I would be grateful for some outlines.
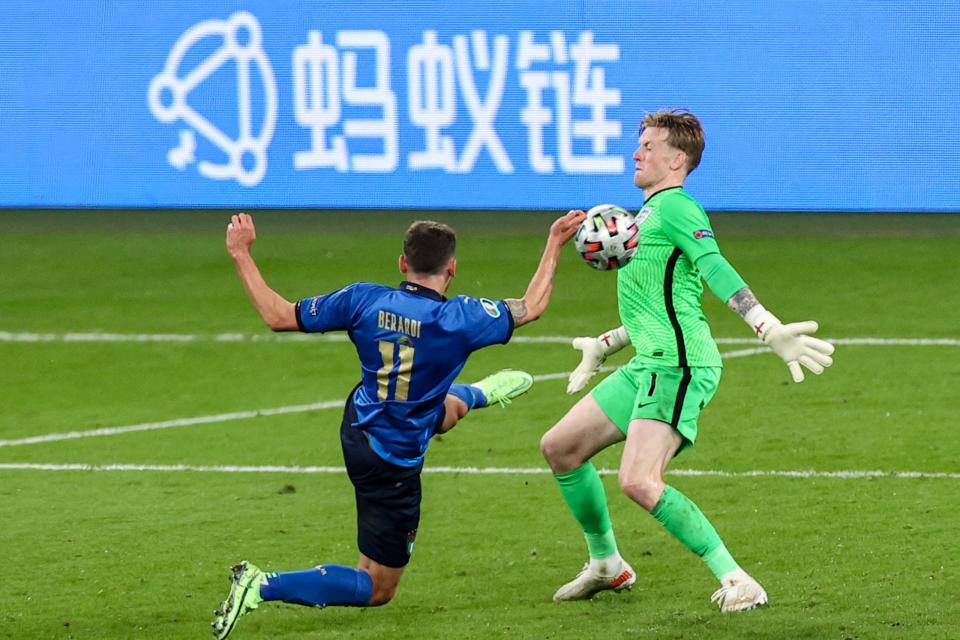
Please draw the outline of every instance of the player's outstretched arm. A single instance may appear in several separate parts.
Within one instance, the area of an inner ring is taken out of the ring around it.
[[[581,362],[568,377],[567,394],[576,393],[584,388],[588,382],[597,372],[608,356],[617,352],[630,343],[629,337],[624,327],[620,326],[614,329],[609,330],[596,337],[578,337],[573,339],[572,344],[574,349],[581,351]]]
[[[555,220],[550,229],[546,245],[538,267],[532,278],[522,299],[508,299],[504,300],[511,313],[516,328],[539,318],[547,308],[552,290],[554,275],[562,246],[572,238],[585,216],[585,212],[581,210],[573,210]]]
[[[284,298],[267,285],[250,253],[250,249],[256,238],[255,226],[251,215],[240,213],[232,216],[226,232],[226,244],[228,252],[235,264],[239,276],[246,292],[253,305],[266,324],[274,331],[298,330],[295,312],[295,305]]]
[[[815,374],[820,374],[833,363],[834,346],[828,342],[810,336],[818,330],[818,322],[808,321],[784,324],[775,316],[763,307],[749,288],[745,287],[737,291],[726,303],[751,326],[758,337],[786,362],[794,381],[798,383],[804,381],[804,375],[801,365]]]

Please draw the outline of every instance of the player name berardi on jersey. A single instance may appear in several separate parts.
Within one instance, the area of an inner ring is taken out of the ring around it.
[[[420,338],[421,326],[421,321],[410,319],[406,317],[398,315],[388,311],[378,310],[378,326],[381,328],[406,334],[412,337]]]

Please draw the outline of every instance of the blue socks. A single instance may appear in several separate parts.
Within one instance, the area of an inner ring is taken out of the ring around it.
[[[264,601],[279,600],[293,604],[322,607],[331,606],[347,606],[362,607],[367,606],[372,594],[372,580],[367,572],[351,567],[329,564],[301,571],[267,574],[267,585],[261,585],[260,594]]]
[[[465,384],[453,384],[450,388],[449,393],[462,400],[467,405],[468,409],[481,408],[487,406],[488,401],[484,393],[476,386]]]

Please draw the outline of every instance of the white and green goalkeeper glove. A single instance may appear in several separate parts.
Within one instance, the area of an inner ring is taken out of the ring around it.
[[[795,383],[800,383],[805,379],[801,365],[817,375],[821,374],[825,368],[831,366],[833,362],[831,355],[834,351],[834,345],[809,335],[818,331],[818,324],[815,320],[785,324],[759,304],[753,307],[745,314],[744,319],[753,329],[762,342],[786,362]]]
[[[595,375],[608,356],[609,356],[631,343],[624,327],[620,326],[604,333],[597,337],[577,337],[572,342],[572,347],[582,352],[581,362],[568,377],[567,393],[572,394],[582,390],[593,375]]]

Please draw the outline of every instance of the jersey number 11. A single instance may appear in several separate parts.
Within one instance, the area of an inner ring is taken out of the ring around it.
[[[378,391],[377,396],[379,401],[395,400],[400,401],[406,401],[408,396],[415,349],[407,343],[403,342],[394,343],[387,341],[379,341],[379,349],[384,365],[377,371]],[[393,397],[389,396],[390,378],[394,376],[396,380]],[[399,350],[399,357],[396,356]]]

